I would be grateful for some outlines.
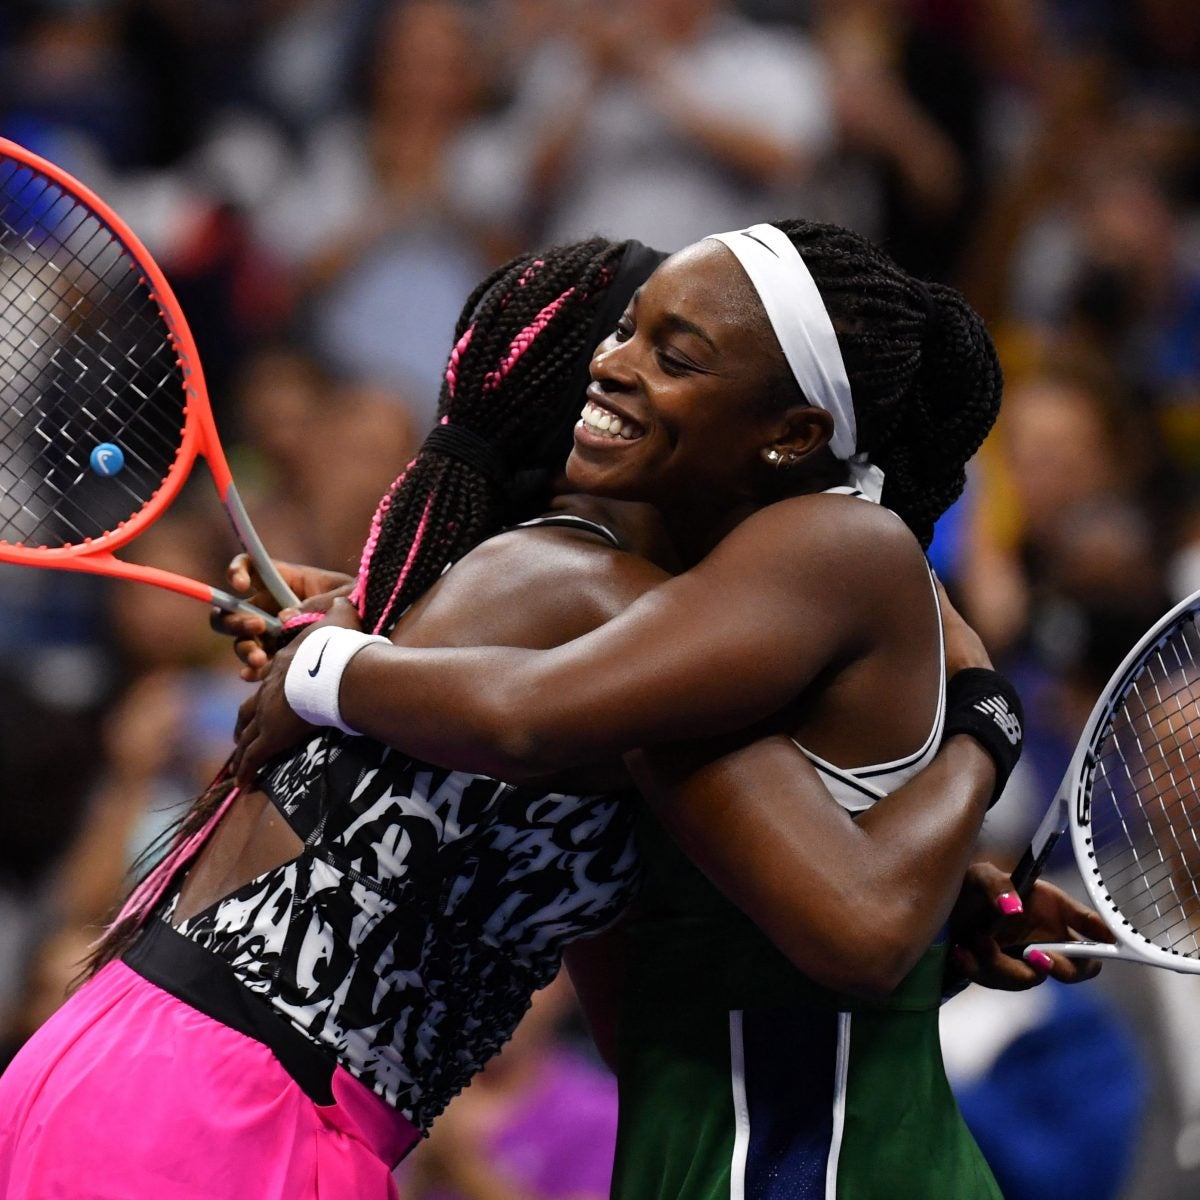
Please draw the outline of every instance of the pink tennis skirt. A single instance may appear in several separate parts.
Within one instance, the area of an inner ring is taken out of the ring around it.
[[[8,1200],[383,1200],[397,1196],[391,1169],[421,1137],[415,1127],[340,1066],[332,1070],[331,1104],[312,1100],[263,1043],[213,1019],[143,977],[124,962],[112,962],[83,987],[28,1041],[0,1079],[0,1196]]]

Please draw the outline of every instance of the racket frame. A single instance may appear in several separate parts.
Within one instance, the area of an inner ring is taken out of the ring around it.
[[[243,612],[265,619],[269,632],[278,634],[281,625],[275,616],[225,591],[180,574],[118,559],[112,551],[129,543],[161,516],[180,492],[198,458],[204,459],[235,534],[268,590],[281,608],[298,607],[300,602],[276,568],[252,524],[235,484],[217,431],[197,348],[174,292],[152,255],[124,220],[92,190],[59,167],[10,140],[0,137],[0,156],[46,176],[67,193],[83,203],[130,256],[167,329],[181,374],[185,397],[183,433],[174,459],[158,489],[138,511],[102,535],[70,546],[36,547],[0,541],[0,561],[111,576],[167,588],[230,612]]]
[[[1189,612],[1200,614],[1200,590],[1177,603],[1147,631],[1117,667],[1091,711],[1054,798],[1011,878],[1018,895],[1026,896],[1064,832],[1069,831],[1074,859],[1089,898],[1117,940],[1112,944],[1081,940],[1027,946],[1025,955],[1034,950],[1076,958],[1102,958],[1138,962],[1183,973],[1200,974],[1200,960],[1158,945],[1137,931],[1114,902],[1101,877],[1092,845],[1091,786],[1097,763],[1097,742],[1108,732],[1132,682],[1147,659],[1157,652],[1174,632],[1181,618]]]

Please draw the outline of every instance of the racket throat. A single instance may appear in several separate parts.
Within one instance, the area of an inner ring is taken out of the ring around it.
[[[299,607],[300,601],[278,572],[252,524],[235,485],[230,481],[225,489],[222,498],[236,535],[249,554],[260,577],[270,593],[282,608]],[[216,601],[221,608],[226,606],[220,601]]]

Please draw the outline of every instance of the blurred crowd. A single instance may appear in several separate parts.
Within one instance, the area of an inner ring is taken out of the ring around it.
[[[1025,696],[1030,749],[987,833],[991,854],[1011,861],[1049,798],[1096,693],[1131,642],[1172,600],[1200,587],[1200,5],[1192,0],[196,0],[6,0],[0,7],[0,132],[75,173],[123,215],[160,261],[194,329],[221,428],[246,505],[275,556],[352,571],[375,503],[431,423],[454,321],[466,295],[493,264],[524,248],[601,233],[673,250],[707,233],[790,215],[838,222],[878,240],[908,270],[959,286],[990,323],[1006,372],[1005,408],[959,503],[940,523],[931,556],[949,589]],[[0,573],[0,1040],[11,1051],[59,1002],[81,952],[127,885],[130,864],[222,763],[243,685],[197,604],[151,588],[13,567]],[[1081,1109],[1077,1132],[1058,1101],[1039,1113],[1058,1139],[1074,1139],[1080,1166],[1047,1171],[1046,1144],[992,1145],[1023,1168],[1000,1176],[1011,1198],[1200,1195],[1200,1066],[1178,1047],[1199,1043],[1200,984],[1111,968],[1085,1001],[1040,998],[1040,1013],[993,1020],[1008,1036],[947,1053],[982,1127],[997,1108],[968,1090],[1003,1075],[1020,1105],[1032,1071],[1064,1071]],[[611,1146],[613,1092],[601,1069],[561,1041],[568,994],[472,1087],[404,1178],[405,1197],[601,1197],[607,1189],[580,1144]],[[235,546],[210,498],[193,489],[131,552],[147,561],[218,582]],[[1091,1082],[1070,1063],[1048,1063],[1023,1042],[1067,1005],[1105,1045],[1109,1111],[1086,1109]],[[1189,1191],[1151,1191],[1138,1129],[1159,1129],[1158,1154],[1191,1180]]]

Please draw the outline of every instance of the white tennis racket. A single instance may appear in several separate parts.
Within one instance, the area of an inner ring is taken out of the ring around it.
[[[1061,835],[1069,828],[1074,857],[1093,905],[1116,936],[1115,944],[1078,941],[1029,947],[1066,956],[1134,961],[1188,973],[1200,973],[1200,627],[1200,595],[1198,591],[1171,610],[1141,638],[1113,675],[1091,713],[1054,800],[1011,878],[1020,894],[1026,894]]]

